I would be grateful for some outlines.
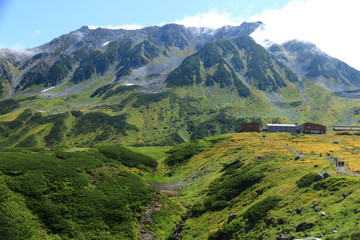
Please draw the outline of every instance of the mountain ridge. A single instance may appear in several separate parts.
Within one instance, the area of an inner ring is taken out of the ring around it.
[[[11,144],[21,144],[24,136],[37,139],[33,144],[49,145],[43,138],[51,133],[51,128],[56,129],[55,122],[47,120],[50,114],[70,114],[79,110],[85,116],[64,117],[64,135],[51,143],[62,144],[88,144],[92,141],[121,142],[132,144],[164,144],[168,142],[173,144],[198,138],[229,132],[239,131],[239,124],[250,121],[271,122],[296,122],[314,121],[324,125],[333,125],[339,123],[357,124],[359,114],[360,72],[320,51],[314,44],[292,41],[265,49],[248,36],[263,23],[243,23],[236,27],[224,27],[211,31],[201,28],[188,28],[180,25],[172,24],[135,30],[90,29],[85,27],[59,37],[48,43],[18,55],[9,50],[1,50],[0,66],[2,99],[13,99],[16,103],[13,108],[0,119],[15,121],[17,116],[27,109],[42,114],[43,123],[30,124],[27,120],[21,125],[22,131],[27,133]],[[95,126],[92,133],[88,132],[81,137],[76,137],[78,122],[83,118],[88,118],[87,113],[104,113],[110,118],[104,122],[111,123],[114,116],[127,116],[124,125],[134,126],[125,131],[119,125],[117,130],[108,124]],[[6,127],[8,123],[4,122],[4,137],[14,133],[14,129]],[[97,139],[95,132],[103,137]]]

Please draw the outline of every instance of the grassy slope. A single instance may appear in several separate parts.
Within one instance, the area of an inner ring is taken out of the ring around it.
[[[359,179],[351,176],[336,175],[334,166],[326,157],[327,152],[349,163],[349,170],[358,169],[360,156],[358,136],[334,135],[301,135],[282,133],[275,134],[265,133],[243,133],[216,136],[178,146],[172,149],[168,147],[133,147],[131,150],[151,156],[158,161],[157,173],[151,173],[138,163],[133,167],[133,161],[140,161],[139,155],[124,150],[124,155],[115,153],[116,147],[100,147],[100,153],[95,149],[87,149],[72,153],[65,153],[58,150],[46,151],[35,149],[14,151],[4,150],[0,151],[0,167],[3,174],[0,178],[1,191],[7,194],[0,202],[8,208],[13,200],[16,211],[4,216],[7,223],[10,218],[18,219],[26,232],[22,233],[9,227],[4,234],[27,234],[40,238],[49,238],[57,236],[91,236],[132,238],[138,235],[136,228],[139,221],[132,220],[117,227],[113,225],[102,225],[102,221],[112,221],[101,205],[97,212],[90,211],[88,217],[80,221],[76,218],[83,213],[56,212],[53,219],[48,220],[35,209],[30,212],[26,204],[39,196],[38,192],[48,192],[38,202],[52,209],[55,202],[71,210],[75,205],[68,205],[68,201],[80,201],[82,194],[89,196],[96,193],[100,202],[105,191],[113,192],[108,197],[125,200],[122,185],[136,195],[138,190],[145,191],[144,199],[131,207],[133,212],[126,210],[126,214],[132,214],[140,219],[141,213],[151,201],[162,206],[152,214],[153,223],[147,223],[145,227],[159,239],[166,239],[171,235],[175,225],[181,221],[181,216],[185,214],[185,206],[192,210],[193,206],[201,207],[197,214],[193,211],[185,222],[182,234],[183,239],[219,239],[226,234],[226,239],[255,239],[260,236],[271,240],[275,234],[295,234],[298,238],[324,235],[322,239],[338,239],[342,236],[354,234],[358,226],[358,216],[353,212],[359,208]],[[145,189],[142,181],[155,181],[169,184],[182,192],[179,196],[159,194],[150,196],[151,191]],[[327,171],[332,177],[318,182],[306,182],[309,173],[315,174]],[[260,220],[249,214],[275,196],[281,201],[268,209],[261,208],[256,210]],[[304,221],[315,224],[312,228],[306,231],[296,232],[296,226]],[[44,184],[26,185],[23,180],[29,181],[35,177],[44,179],[44,175],[48,179]],[[286,144],[305,154],[304,159],[300,160],[282,144]],[[168,158],[177,152],[178,165],[167,166]],[[99,230],[86,227],[87,218],[93,219]],[[57,168],[66,174],[51,178],[47,177],[48,172],[58,172]],[[135,160],[127,161],[115,159],[124,156],[132,156]],[[239,165],[225,169],[226,165],[238,160]],[[259,178],[253,182],[244,181],[244,176]],[[239,215],[232,221],[228,223],[228,216],[235,213]],[[118,189],[112,188],[114,181],[122,182]],[[304,208],[302,214],[296,214],[295,210],[300,207]],[[307,185],[302,187],[297,183],[301,178]],[[91,208],[96,202],[83,202]],[[312,209],[317,201],[319,212]],[[276,142],[269,142],[260,136],[264,136]],[[77,208],[81,210],[85,207],[79,202]],[[337,234],[329,234],[333,230],[339,230]],[[255,192],[263,188],[263,194]],[[56,188],[46,189],[50,184]],[[144,175],[141,179],[134,175]],[[342,194],[350,194],[345,199]],[[321,212],[325,212],[327,216],[321,216]],[[124,225],[128,226],[127,231],[123,229]],[[46,212],[48,217],[54,213]],[[242,185],[237,185],[238,181],[242,181]],[[59,182],[68,182],[64,186]],[[144,164],[150,164],[147,159]]]
[[[148,231],[154,231],[160,240],[168,238],[184,210],[180,205],[161,194],[153,188],[144,183],[140,176],[151,170],[154,166],[155,160],[117,145],[113,146],[104,146],[97,149],[83,149],[75,151],[71,150],[66,151],[22,148],[0,150],[0,202],[2,226],[0,230],[0,238],[6,240],[29,239],[137,239],[141,234],[137,227],[146,208],[153,203],[156,202],[162,206],[160,211],[155,212],[153,219],[154,223],[147,227]],[[154,152],[154,156],[161,156],[152,149],[147,148],[145,152]]]
[[[230,139],[225,140],[191,158],[188,162],[170,169],[160,163],[161,172],[147,178],[176,183],[181,183],[185,187],[182,191],[182,195],[174,199],[190,206],[202,202],[211,195],[207,194],[209,187],[220,183],[216,182],[222,175],[221,170],[225,164],[229,164],[235,160],[239,160],[245,164],[235,171],[240,171],[248,166],[254,167],[258,166],[263,167],[265,176],[261,181],[250,187],[232,199],[226,207],[219,211],[208,210],[198,216],[189,218],[182,233],[183,239],[207,239],[210,233],[232,229],[232,238],[239,239],[255,239],[260,236],[271,239],[277,234],[283,233],[293,234],[299,237],[324,235],[323,239],[334,239],[358,228],[357,215],[353,211],[359,208],[359,200],[360,194],[358,187],[360,183],[359,179],[349,176],[337,176],[333,165],[325,156],[325,152],[334,151],[338,157],[346,156],[349,151],[355,151],[359,155],[357,144],[349,145],[350,138],[346,136],[320,136],[281,134],[264,134],[269,138],[289,145],[306,154],[303,161],[295,160],[296,155],[280,144],[267,141],[253,133],[233,134]],[[246,213],[255,203],[260,203],[266,198],[275,195],[282,199],[277,206],[266,213],[264,219],[258,221],[255,227],[249,230],[244,226]],[[328,172],[332,177],[304,188],[297,187],[296,182],[309,173],[319,173],[324,171]],[[296,226],[304,221],[316,224],[312,229],[302,232],[296,232]],[[238,217],[228,224],[228,215],[238,213]],[[319,202],[319,213],[313,210],[314,202]],[[302,214],[296,214],[295,210],[300,207],[304,209]],[[263,195],[255,192],[259,189],[264,189]],[[338,230],[339,234],[329,234],[333,230]],[[347,198],[343,198],[343,193],[350,194]],[[334,140],[339,140],[339,144],[333,144]],[[321,216],[322,211],[326,212],[326,216]],[[170,178],[165,175],[172,174]],[[314,168],[314,164],[319,166]]]
[[[356,124],[359,116],[359,99],[347,99],[336,96],[330,91],[311,80],[305,80],[305,96],[308,102],[304,102],[299,90],[294,83],[286,81],[288,86],[283,88],[277,93],[267,93],[252,89],[252,96],[245,98],[240,98],[234,89],[221,88],[217,85],[209,87],[196,85],[189,87],[174,88],[166,94],[141,95],[136,89],[129,87],[126,91],[119,83],[101,87],[105,90],[94,96],[94,86],[89,86],[89,91],[60,97],[49,97],[37,96],[15,99],[21,106],[13,111],[0,116],[0,122],[7,122],[15,120],[17,116],[30,107],[36,111],[40,111],[44,117],[55,114],[76,110],[84,113],[96,111],[107,113],[111,116],[128,113],[127,122],[137,128],[137,130],[127,130],[127,134],[119,134],[114,131],[110,134],[106,133],[100,142],[107,143],[122,143],[130,145],[172,145],[200,137],[238,131],[241,123],[235,120],[253,121],[253,119],[261,119],[263,123],[271,122],[287,123],[292,122],[300,124],[306,122],[314,122],[326,125],[330,127],[335,124],[346,121]],[[88,133],[80,136],[72,133],[76,122],[76,118],[68,118],[64,120],[67,128],[65,136],[56,144],[86,146],[98,136],[104,133],[105,128],[95,129],[93,133]],[[7,145],[15,146],[29,136],[34,135],[39,146],[47,146],[42,138],[48,134],[53,123],[46,126],[28,122],[18,129],[17,133],[21,133],[21,137],[10,141]],[[233,121],[225,123],[214,119],[222,113],[226,114]],[[105,78],[101,80],[101,85],[109,80]],[[48,91],[56,93],[56,88]],[[14,135],[13,131],[8,133]]]

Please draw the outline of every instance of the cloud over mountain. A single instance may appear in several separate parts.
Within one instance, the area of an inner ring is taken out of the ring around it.
[[[360,50],[360,35],[355,31],[357,23],[360,21],[360,16],[358,10],[360,6],[360,2],[356,0],[309,0],[305,1],[293,1],[283,8],[278,10],[272,10],[266,11],[259,15],[253,17],[249,20],[259,20],[264,22],[265,26],[257,31],[251,36],[264,45],[266,38],[276,43],[281,43],[293,39],[297,39],[311,42],[315,44],[322,50],[333,56],[338,58],[346,62],[356,68],[360,70],[360,58],[358,54]]]

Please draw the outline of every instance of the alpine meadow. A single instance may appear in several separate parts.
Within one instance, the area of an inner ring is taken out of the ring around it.
[[[82,27],[40,46],[20,51],[0,48],[0,240],[104,239],[177,240],[204,239],[212,240],[235,239],[241,240],[310,239],[335,240],[360,240],[360,72],[338,59],[331,57],[312,43],[294,40],[264,48],[250,36],[255,30],[263,26],[263,22],[244,22],[238,26],[225,26],[218,29],[187,27],[175,23],[132,30]],[[280,128],[273,132],[268,124]],[[249,124],[257,124],[259,128],[255,130]]]

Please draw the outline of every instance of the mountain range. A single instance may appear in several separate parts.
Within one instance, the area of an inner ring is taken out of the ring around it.
[[[261,21],[233,27],[228,26],[217,29],[190,28],[174,24],[131,30],[92,29],[83,27],[36,48],[23,50],[0,49],[0,208],[0,238],[7,240],[38,239],[135,239],[145,240],[194,239],[207,240],[234,239],[292,239],[359,240],[359,201],[360,145],[357,131],[325,134],[261,133],[238,133],[243,123],[258,122],[264,127],[266,123],[294,123],[315,122],[330,127],[336,124],[360,124],[360,72],[323,52],[311,43],[294,40],[264,48],[251,37],[253,32],[261,26]]]
[[[294,40],[279,45],[274,43],[267,49],[258,44],[250,35],[263,23],[259,22],[245,23],[235,27],[228,26],[217,29],[192,28],[174,24],[131,30],[90,29],[86,26],[57,38],[39,47],[25,50],[0,49],[0,81],[1,111],[0,124],[1,144],[8,146],[36,146],[71,145],[87,146],[96,143],[124,143],[132,145],[169,145],[223,133],[239,131],[242,123],[254,121],[262,123],[300,123],[311,121],[330,126],[338,124],[359,124],[360,72],[345,63],[326,54],[310,43]]]

